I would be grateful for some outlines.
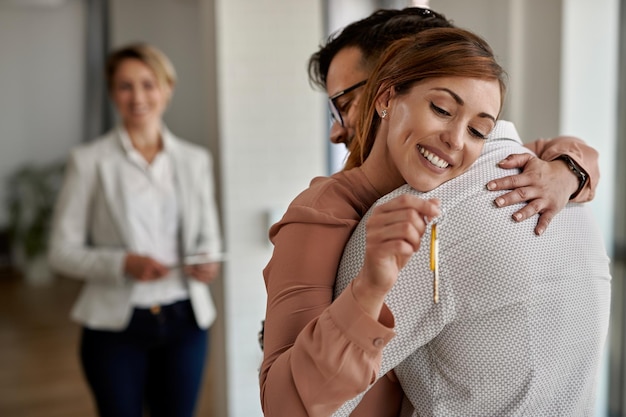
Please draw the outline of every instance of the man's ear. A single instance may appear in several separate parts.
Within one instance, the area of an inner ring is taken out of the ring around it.
[[[375,102],[375,106],[378,113],[380,115],[383,109],[388,109],[390,101],[394,94],[393,87],[389,87],[384,90],[380,91],[379,90],[379,94]]]

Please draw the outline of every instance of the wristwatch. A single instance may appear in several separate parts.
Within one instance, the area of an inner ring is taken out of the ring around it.
[[[565,162],[572,173],[577,177],[579,181],[579,185],[576,191],[571,195],[569,199],[571,200],[577,197],[586,184],[588,177],[587,173],[581,168],[579,164],[575,162],[572,158],[567,155],[562,155],[555,159],[562,160]]]

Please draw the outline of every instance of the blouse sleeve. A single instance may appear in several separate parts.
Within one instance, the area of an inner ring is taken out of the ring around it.
[[[360,309],[349,286],[333,303],[333,289],[339,261],[353,225],[306,207],[291,206],[282,221],[272,229],[272,240],[275,246],[273,256],[264,272],[268,297],[265,324],[264,357],[260,375],[261,401],[265,416],[270,417],[327,416],[368,387],[374,381],[379,370],[382,350],[393,336],[393,316],[385,306],[377,322]]]
[[[598,158],[599,154],[595,149],[589,146],[582,140],[571,136],[562,136],[550,139],[540,139],[524,145],[537,154],[539,158],[548,161],[556,160],[560,155],[567,155],[577,162],[587,175],[588,179],[582,190],[572,201],[580,203],[591,201],[594,197],[600,176]]]

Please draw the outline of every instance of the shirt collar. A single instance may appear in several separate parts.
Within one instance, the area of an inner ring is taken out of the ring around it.
[[[126,154],[129,155],[133,152],[137,152],[133,146],[129,135],[127,131],[123,126],[119,126],[117,130],[118,130],[118,135],[120,139],[121,144]],[[167,128],[164,124],[161,129],[161,136],[163,143],[163,148],[161,153],[166,154],[170,154],[172,149],[172,139],[171,134]]]

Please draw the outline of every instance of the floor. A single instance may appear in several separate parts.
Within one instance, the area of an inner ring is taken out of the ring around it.
[[[34,286],[26,284],[19,274],[5,268],[0,271],[0,417],[96,417],[88,390],[82,376],[77,357],[79,326],[68,320],[69,310],[80,289],[80,283],[73,280],[58,278],[51,284]],[[212,416],[209,380],[207,371],[196,416]]]

